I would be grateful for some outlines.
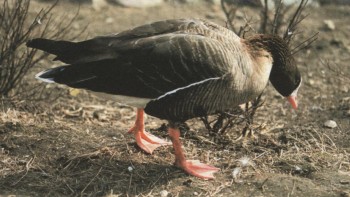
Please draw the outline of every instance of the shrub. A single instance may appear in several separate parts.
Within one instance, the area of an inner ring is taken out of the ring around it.
[[[29,12],[30,0],[4,0],[0,8],[0,94],[4,97],[9,97],[26,93],[21,87],[21,83],[24,77],[33,66],[37,64],[40,60],[44,59],[48,54],[42,54],[36,57],[36,50],[27,48],[24,45],[29,38],[34,37],[42,37],[56,39],[62,38],[65,34],[75,19],[78,13],[75,16],[68,20],[63,20],[57,23],[53,20],[52,10],[56,7],[58,1],[48,8],[44,9],[37,13],[31,23],[30,21]]]

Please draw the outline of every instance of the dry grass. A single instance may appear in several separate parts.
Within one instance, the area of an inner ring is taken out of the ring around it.
[[[188,158],[196,158],[221,168],[221,172],[217,174],[217,181],[202,181],[193,177],[189,177],[180,170],[172,166],[173,158],[171,147],[163,147],[153,155],[147,155],[140,151],[133,142],[132,136],[126,135],[126,130],[133,123],[134,113],[132,109],[121,106],[117,106],[113,103],[102,105],[101,101],[85,102],[81,105],[70,99],[56,103],[49,109],[37,114],[11,109],[0,112],[0,119],[3,124],[0,129],[0,136],[3,143],[0,156],[1,172],[1,187],[3,191],[9,191],[14,187],[17,194],[23,194],[47,193],[51,195],[106,195],[123,196],[127,195],[150,196],[159,196],[162,190],[167,190],[172,196],[181,195],[192,195],[195,191],[200,196],[215,196],[224,194],[242,184],[248,183],[255,184],[253,192],[260,192],[266,182],[273,180],[280,174],[288,174],[302,179],[312,180],[315,174],[323,172],[336,172],[348,174],[350,170],[350,157],[346,150],[339,148],[322,128],[318,128],[314,125],[305,126],[297,130],[272,124],[262,127],[253,140],[234,141],[239,135],[239,128],[218,138],[212,141],[208,134],[198,121],[193,120],[188,123],[192,130],[185,132],[183,141],[185,150]],[[101,120],[95,119],[93,113],[103,107],[106,119]],[[159,121],[149,117],[147,122],[156,125],[162,125]],[[166,137],[163,132],[153,131],[158,135]],[[79,104],[79,111],[71,107]],[[265,176],[272,173],[272,177]]]
[[[171,147],[162,147],[152,155],[147,155],[135,145],[133,137],[125,133],[133,123],[135,115],[134,109],[95,98],[83,91],[76,96],[67,89],[60,88],[62,97],[54,101],[32,103],[20,101],[12,104],[2,100],[0,111],[0,194],[10,194],[32,196],[160,196],[161,191],[166,190],[170,196],[333,196],[345,195],[348,191],[350,174],[349,121],[342,113],[350,107],[346,99],[346,93],[338,91],[339,84],[343,82],[335,83],[318,70],[327,69],[318,63],[318,56],[309,56],[305,51],[297,59],[300,64],[307,60],[309,67],[302,67],[304,83],[302,88],[300,110],[296,112],[289,111],[285,103],[268,88],[267,93],[263,98],[265,105],[258,110],[252,128],[255,132],[255,138],[236,141],[244,125],[232,127],[224,134],[212,137],[200,121],[195,119],[187,122],[190,129],[183,132],[183,143],[188,159],[199,159],[222,169],[213,181],[204,181],[187,175],[172,165],[174,160]],[[103,16],[113,16],[123,25],[134,26],[127,20],[117,18],[140,14],[139,10],[113,8],[99,15],[91,16],[91,10],[83,6],[81,11],[87,21],[93,17],[94,31],[101,31],[105,25]],[[164,122],[149,116],[146,122],[146,129],[158,136],[167,137],[161,126]],[[159,18],[160,13],[168,14],[174,7],[165,7],[163,12],[159,8],[143,11],[150,17]],[[200,6],[190,9],[181,7],[181,17],[185,16],[184,12],[191,16],[209,8]],[[339,126],[334,129],[323,128],[323,121],[331,118],[336,120]],[[314,25],[317,29],[317,22],[322,15],[311,16],[308,26]],[[220,8],[213,8],[218,18],[212,19],[222,21]],[[327,48],[316,52],[321,55],[336,51]],[[337,96],[333,97],[324,97],[324,90]],[[318,86],[314,87],[308,83],[309,79],[316,81]],[[46,91],[53,91],[52,86],[47,86]],[[249,14],[255,14],[248,9]]]

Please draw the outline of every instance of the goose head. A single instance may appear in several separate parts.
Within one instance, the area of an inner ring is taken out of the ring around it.
[[[273,62],[272,68],[270,74],[269,79],[273,86],[283,97],[287,98],[290,103],[294,109],[297,109],[298,105],[296,100],[299,87],[301,86],[301,81],[302,81],[300,73],[296,65],[296,61],[294,59],[287,43],[283,39],[278,36],[274,35],[257,35],[250,39],[250,41],[269,52],[272,56]]]

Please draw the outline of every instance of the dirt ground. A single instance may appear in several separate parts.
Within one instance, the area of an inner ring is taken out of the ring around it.
[[[126,132],[134,123],[135,109],[116,103],[97,98],[84,91],[77,92],[62,86],[44,83],[46,92],[60,92],[62,97],[40,101],[23,101],[9,102],[4,99],[0,104],[0,195],[33,196],[161,196],[168,192],[168,196],[328,196],[350,197],[350,65],[350,7],[330,5],[319,7],[311,7],[305,11],[310,14],[301,25],[304,38],[319,31],[319,39],[311,46],[295,55],[304,81],[298,97],[300,103],[298,111],[293,111],[286,101],[269,85],[263,97],[265,104],[257,111],[255,122],[255,138],[236,141],[240,134],[242,126],[234,127],[222,136],[211,138],[199,118],[188,121],[189,131],[183,132],[182,141],[188,158],[198,159],[220,168],[215,180],[206,181],[187,175],[179,169],[173,166],[174,159],[172,147],[163,147],[155,151],[152,155],[146,154],[135,145],[133,137]],[[87,30],[81,35],[80,39],[117,32],[129,28],[152,21],[173,18],[205,18],[225,26],[225,17],[219,6],[203,4],[183,4],[168,3],[159,7],[139,9],[133,8],[124,8],[112,5],[101,11],[94,11],[89,4],[81,4],[78,18],[73,24],[71,31],[76,32],[88,25]],[[158,136],[166,138],[165,122],[149,116],[146,121],[146,129]],[[78,6],[67,2],[63,2],[55,9],[57,16],[66,15],[59,20],[64,20],[76,12]],[[26,77],[34,84],[40,83],[34,79],[35,72],[54,66],[50,60],[44,60]],[[241,8],[240,12],[257,20],[259,13],[253,8]],[[48,3],[32,1],[31,11],[33,15],[42,7],[48,7]],[[326,120],[334,120],[338,127],[331,129],[323,126]],[[324,20],[333,20],[336,29],[330,30],[325,27]],[[237,17],[237,26],[244,23],[243,17]]]

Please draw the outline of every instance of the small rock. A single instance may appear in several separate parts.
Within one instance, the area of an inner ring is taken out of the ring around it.
[[[311,106],[311,111],[323,111],[325,110],[321,107],[316,105],[312,105],[314,106]]]
[[[331,120],[327,120],[324,124],[325,127],[329,128],[333,128],[337,127],[337,123],[335,121]]]
[[[100,11],[104,8],[108,6],[106,0],[92,0],[92,6],[95,11]]]
[[[312,79],[308,79],[310,80],[308,81],[311,86],[313,86],[315,83],[316,82]]]
[[[160,192],[160,196],[163,197],[167,197],[169,193],[168,192],[167,190],[163,190]]]
[[[165,2],[162,0],[116,0],[117,3],[125,7],[133,7],[138,8],[151,7],[159,5]]]
[[[129,172],[132,172],[133,171],[133,167],[131,166],[129,166],[128,169]]]
[[[198,195],[198,192],[196,192],[192,193],[196,196]]]
[[[107,117],[104,111],[105,110],[97,110],[93,112],[93,118],[95,118],[99,120],[100,121],[106,121],[107,119]]]
[[[330,31],[335,30],[335,25],[333,21],[331,20],[325,20],[323,21],[325,25],[326,26],[324,26],[326,30],[332,30]]]
[[[298,166],[295,166],[295,170],[298,171],[302,171],[302,168]]]
[[[110,24],[114,22],[114,19],[111,17],[107,17],[109,18],[106,18],[105,22],[108,24]]]

